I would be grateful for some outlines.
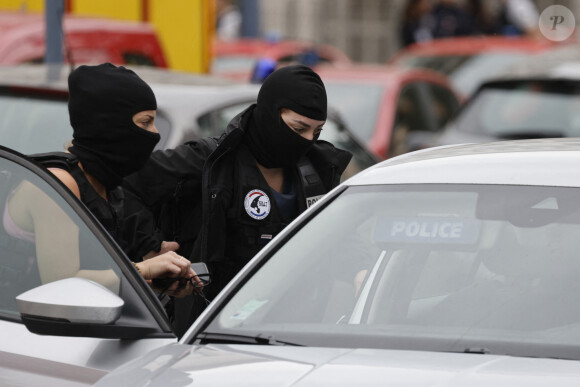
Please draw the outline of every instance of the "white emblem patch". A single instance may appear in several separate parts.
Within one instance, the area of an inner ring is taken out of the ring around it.
[[[265,219],[270,212],[271,208],[270,199],[263,191],[255,189],[251,191],[245,196],[244,205],[245,209],[249,216],[255,219],[260,220]]]

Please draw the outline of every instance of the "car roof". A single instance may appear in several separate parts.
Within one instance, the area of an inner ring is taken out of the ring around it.
[[[350,63],[351,61],[345,53],[336,47],[326,44],[317,43],[305,40],[289,39],[275,41],[257,38],[241,38],[232,41],[215,39],[213,42],[213,49],[216,56],[239,55],[243,54],[248,55],[254,55],[257,57],[264,57],[278,59],[279,57],[309,49],[315,49],[330,56],[335,60],[342,63]]]
[[[404,55],[424,56],[439,55],[447,55],[476,54],[481,52],[498,51],[514,51],[539,52],[556,45],[556,43],[548,40],[522,37],[476,36],[478,37],[460,37],[436,39],[428,42],[415,43],[403,49],[392,58],[393,62],[397,58],[399,54]]]
[[[395,184],[482,184],[567,186],[580,187],[580,175],[577,168],[580,163],[580,138],[559,138],[557,139],[540,139],[505,141],[479,144],[463,144],[431,148],[402,155],[382,162],[356,175],[346,183],[350,185]]]
[[[72,67],[67,65],[59,65],[52,67],[45,64],[23,64],[25,65],[5,66],[0,66],[0,85],[11,86],[22,86],[57,89],[64,90],[68,89],[67,79]],[[167,84],[203,86],[231,86],[239,83],[232,80],[204,74],[196,74],[146,66],[124,66],[134,71],[144,80],[150,84]]]
[[[321,77],[324,81],[329,80],[364,81],[386,84],[400,80],[418,77],[424,79],[430,79],[440,83],[449,84],[448,78],[440,73],[431,70],[420,68],[409,68],[393,65],[380,65],[355,64],[347,66],[340,66],[336,67],[323,65],[316,68],[315,70]]]

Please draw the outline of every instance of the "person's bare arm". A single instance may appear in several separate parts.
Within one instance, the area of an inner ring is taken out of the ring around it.
[[[79,229],[75,223],[48,195],[31,183],[23,181],[9,202],[9,213],[16,224],[23,229],[34,233],[38,266],[42,283],[46,283],[75,276],[90,279],[105,286],[114,292],[119,292],[119,279],[112,270],[80,270]]]

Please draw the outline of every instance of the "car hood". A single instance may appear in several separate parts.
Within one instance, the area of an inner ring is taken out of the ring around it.
[[[580,386],[580,362],[571,360],[520,358],[506,356],[371,349],[351,349],[278,346],[234,345],[191,346],[180,344],[172,344],[151,352],[143,357],[123,366],[99,381],[97,386],[216,386],[310,386],[331,385],[352,386],[382,386],[386,385],[411,387],[434,386],[467,386],[471,385],[494,386]]]

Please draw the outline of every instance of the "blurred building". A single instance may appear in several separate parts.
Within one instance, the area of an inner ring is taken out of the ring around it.
[[[356,61],[383,63],[399,46],[399,39],[397,31],[399,19],[404,7],[406,0],[261,0],[261,21],[262,31],[264,35],[303,39],[321,43],[331,44],[341,49]]]
[[[296,38],[310,40],[314,42],[331,44],[341,49],[355,61],[375,63],[383,63],[401,47],[399,31],[403,13],[408,0],[259,0],[261,36],[272,38]],[[576,17],[576,24],[580,23],[580,0],[533,0],[539,12],[551,5],[562,5],[568,7]],[[501,0],[485,0],[481,2],[493,13],[497,9]],[[456,0],[460,2],[469,0]]]

